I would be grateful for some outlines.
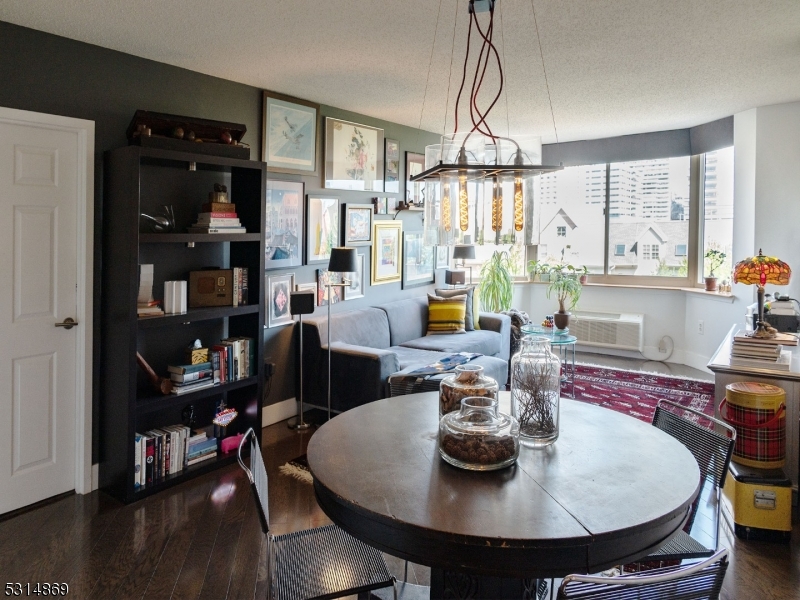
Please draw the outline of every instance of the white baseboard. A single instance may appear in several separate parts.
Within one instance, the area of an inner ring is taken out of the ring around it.
[[[297,415],[297,402],[294,397],[280,402],[263,407],[262,412],[262,427],[266,427],[273,424]]]

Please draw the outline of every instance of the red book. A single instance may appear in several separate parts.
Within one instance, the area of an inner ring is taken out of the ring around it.
[[[237,212],[202,212],[198,214],[198,219],[207,218],[205,219],[233,218],[237,218]]]
[[[153,483],[155,453],[155,439],[149,436],[146,440],[145,465],[145,475],[146,479],[145,482],[147,486]]]

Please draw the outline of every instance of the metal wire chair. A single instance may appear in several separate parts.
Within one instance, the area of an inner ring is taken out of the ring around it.
[[[705,560],[685,567],[669,567],[647,571],[646,575],[632,574],[613,577],[570,575],[564,578],[559,588],[557,599],[562,600],[576,599],[585,600],[655,600],[659,599],[688,600],[718,600],[728,563],[728,549],[723,549]]]
[[[391,575],[380,552],[354,538],[338,527],[333,525],[273,536],[269,529],[268,488],[267,473],[254,430],[250,428],[242,438],[238,451],[238,462],[247,475],[256,504],[262,529],[267,538],[267,570],[269,598],[279,600],[330,599],[392,586],[396,598],[395,578]],[[250,437],[250,469],[246,466],[242,457],[242,449]]]
[[[667,561],[709,557],[717,550],[719,539],[720,509],[720,492],[724,484],[736,438],[736,431],[726,423],[694,409],[685,407],[667,400],[660,400],[657,404],[652,424],[680,441],[694,456],[700,469],[703,486],[707,483],[713,485],[716,501],[716,512],[714,542],[713,548],[708,548],[687,533],[694,521],[699,504],[699,497],[691,506],[685,528],[655,552],[636,562]],[[675,412],[675,410],[692,413],[715,424],[720,430],[711,430]]]

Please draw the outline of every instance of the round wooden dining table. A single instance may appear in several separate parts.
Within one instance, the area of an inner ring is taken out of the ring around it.
[[[520,597],[536,578],[562,577],[570,573],[592,573],[648,555],[680,529],[700,487],[700,472],[694,457],[680,442],[653,426],[623,414],[579,401],[561,399],[560,436],[554,444],[544,448],[521,448],[517,463],[503,470],[483,472],[463,470],[446,463],[438,453],[438,393],[430,392],[378,400],[342,413],[317,430],[308,444],[307,455],[318,503],[332,521],[358,539],[389,554],[431,567],[431,597],[463,597],[465,590],[474,597]],[[500,393],[500,411],[509,412],[509,392]]]

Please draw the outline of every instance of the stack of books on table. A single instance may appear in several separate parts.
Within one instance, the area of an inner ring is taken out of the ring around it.
[[[783,347],[798,345],[798,338],[792,334],[784,333],[779,333],[773,338],[759,338],[753,337],[743,330],[735,333],[731,349],[731,365],[785,371],[789,371],[791,364],[791,352]]]
[[[217,439],[213,437],[209,438],[205,432],[199,432],[194,435],[188,440],[187,461],[188,466],[217,457]]]
[[[242,226],[235,211],[235,204],[229,203],[214,203],[203,204],[203,211],[198,214],[197,222],[188,228],[189,233],[204,233],[215,234],[238,233],[246,233],[246,228]]]
[[[202,362],[204,363],[173,366],[167,366],[173,385],[172,393],[179,395],[213,386],[218,380],[215,381],[214,373],[211,362]]]

